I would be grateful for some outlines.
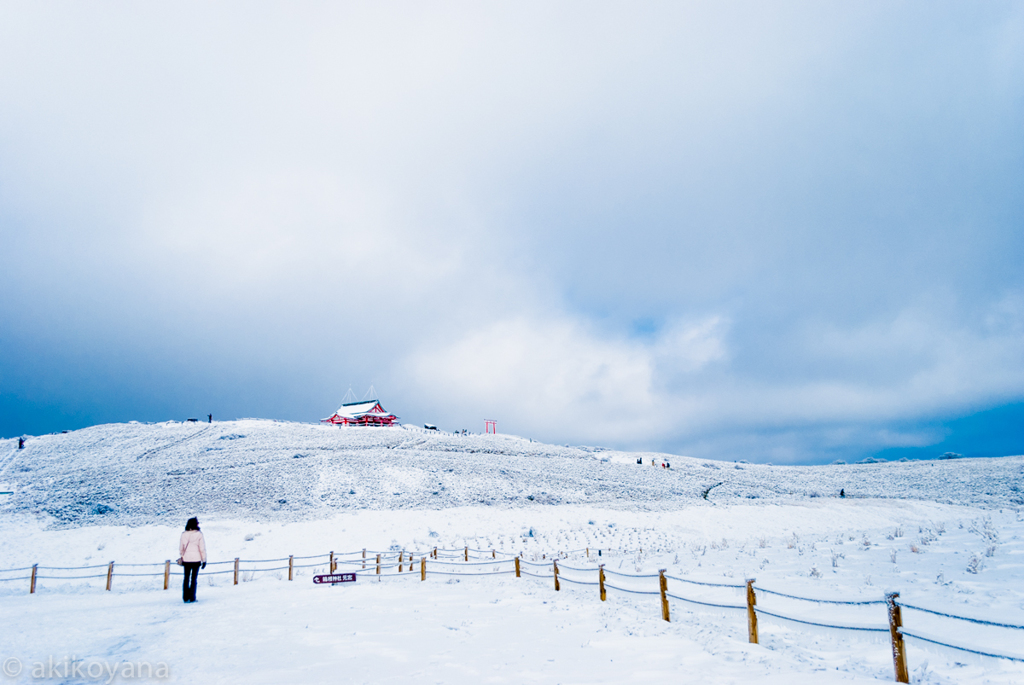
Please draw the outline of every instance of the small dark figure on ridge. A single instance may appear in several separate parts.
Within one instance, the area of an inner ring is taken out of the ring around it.
[[[199,569],[206,567],[206,549],[204,536],[200,530],[198,519],[194,517],[189,519],[181,536],[179,544],[180,560],[184,568],[183,591],[183,602],[188,603],[196,602],[196,588]]]

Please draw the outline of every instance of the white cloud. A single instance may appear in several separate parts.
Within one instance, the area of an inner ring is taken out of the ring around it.
[[[645,436],[665,436],[673,411],[687,400],[663,394],[659,377],[666,369],[676,378],[699,371],[723,357],[722,322],[714,318],[691,325],[677,324],[652,341],[601,337],[582,322],[568,317],[540,320],[524,316],[497,321],[444,344],[415,351],[404,365],[420,391],[447,411],[467,415],[482,412],[502,416],[505,429],[546,437],[564,436],[579,441],[641,439]]]

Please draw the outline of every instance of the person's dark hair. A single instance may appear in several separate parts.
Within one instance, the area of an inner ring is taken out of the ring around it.
[[[193,530],[200,531],[198,519],[195,517],[188,519],[185,528],[186,531],[191,531]]]

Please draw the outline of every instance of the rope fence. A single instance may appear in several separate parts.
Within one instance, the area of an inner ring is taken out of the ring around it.
[[[667,575],[663,569],[656,574],[626,573],[606,569],[604,563],[591,568],[558,565],[559,560],[584,551],[592,562],[589,548],[543,557],[544,561],[533,561],[504,552],[466,548],[459,549],[434,548],[427,550],[364,550],[268,559],[239,559],[209,562],[209,566],[234,565],[224,570],[203,571],[203,575],[234,575],[233,583],[250,580],[257,574],[288,572],[288,581],[294,580],[295,570],[321,568],[334,575],[339,566],[353,567],[354,576],[381,580],[418,575],[422,581],[430,574],[448,577],[524,576],[554,583],[554,589],[559,592],[561,581],[583,587],[599,586],[601,602],[606,600],[608,590],[632,595],[661,596],[662,619],[670,621],[669,599],[697,606],[725,610],[746,610],[749,642],[759,644],[758,618],[762,617],[814,627],[847,631],[890,634],[896,682],[909,682],[904,637],[947,648],[987,657],[1024,663],[1024,657],[988,652],[950,643],[933,636],[905,630],[902,625],[902,609],[1001,629],[1024,630],[1024,626],[958,615],[900,602],[898,593],[889,593],[884,599],[850,600],[805,597],[758,586],[752,578],[744,584],[703,581]],[[184,572],[169,560],[159,563],[114,563],[69,567],[35,565],[0,570],[0,582],[30,581],[29,594],[35,594],[39,580],[58,581],[106,579],[106,590],[111,591],[114,578],[163,578],[163,589],[168,590],[170,577],[181,578]],[[888,625],[850,625],[791,615],[757,606],[757,594],[819,605],[862,607],[887,605]],[[690,597],[668,592],[668,580],[687,585],[745,592],[746,603],[730,603]],[[643,589],[606,583],[606,574],[643,583],[658,578],[659,590]],[[566,572],[577,574],[598,574],[597,580],[567,577]],[[148,568],[160,569],[152,572],[127,572],[121,569]],[[81,572],[102,568],[107,572],[94,574]],[[4,576],[31,570],[31,575]],[[321,560],[299,565],[295,561]],[[263,566],[284,562],[288,565]],[[525,570],[525,566],[541,572]],[[514,568],[502,568],[514,563]]]
[[[901,603],[901,607],[905,608],[953,619],[965,621],[977,624],[986,625],[996,627],[1020,630],[1024,630],[1024,626],[1020,625],[1002,623],[962,616],[955,615],[912,605]]]

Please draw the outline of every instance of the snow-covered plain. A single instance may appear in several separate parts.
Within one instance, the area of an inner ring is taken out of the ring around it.
[[[0,568],[117,564],[111,593],[103,590],[105,579],[53,580],[61,572],[41,570],[36,595],[28,595],[28,581],[0,581],[0,660],[16,658],[24,670],[9,682],[33,682],[32,665],[53,659],[58,676],[45,682],[96,682],[108,678],[59,678],[61,659],[76,657],[80,667],[166,662],[172,683],[474,682],[892,682],[888,634],[824,629],[761,616],[761,645],[748,645],[744,610],[710,608],[671,600],[672,622],[661,621],[658,597],[612,591],[602,603],[595,587],[565,582],[556,594],[550,578],[445,576],[435,572],[490,569],[429,564],[425,583],[415,573],[335,587],[312,585],[312,574],[326,572],[326,558],[315,559],[289,583],[286,570],[244,574],[236,587],[230,573],[202,576],[197,605],[182,605],[177,586],[162,592],[162,576],[123,576],[127,572],[159,573],[163,566],[127,567],[176,557],[176,540],[187,515],[199,515],[213,561],[265,559],[370,550],[491,549],[543,565],[523,568],[549,576],[551,555],[560,555],[565,580],[595,582],[598,562],[611,572],[648,575],[667,568],[671,594],[715,603],[743,605],[743,590],[692,585],[683,580],[736,584],[756,576],[759,588],[824,599],[876,600],[895,590],[907,604],[1006,623],[1024,624],[1024,517],[1020,493],[1024,458],[807,467],[762,466],[546,445],[508,436],[457,436],[410,429],[361,430],[250,420],[204,424],[112,425],[29,439],[25,451],[0,443],[0,480],[14,485],[15,495],[0,497]],[[912,683],[1024,683],[1024,664],[965,653],[907,638]],[[975,649],[1024,657],[1024,631],[967,624],[907,609],[906,630]],[[885,628],[886,607],[808,604],[761,592],[758,607],[813,622]],[[656,592],[657,578],[629,579],[609,574],[609,584]],[[671,470],[649,464],[669,459]]]

